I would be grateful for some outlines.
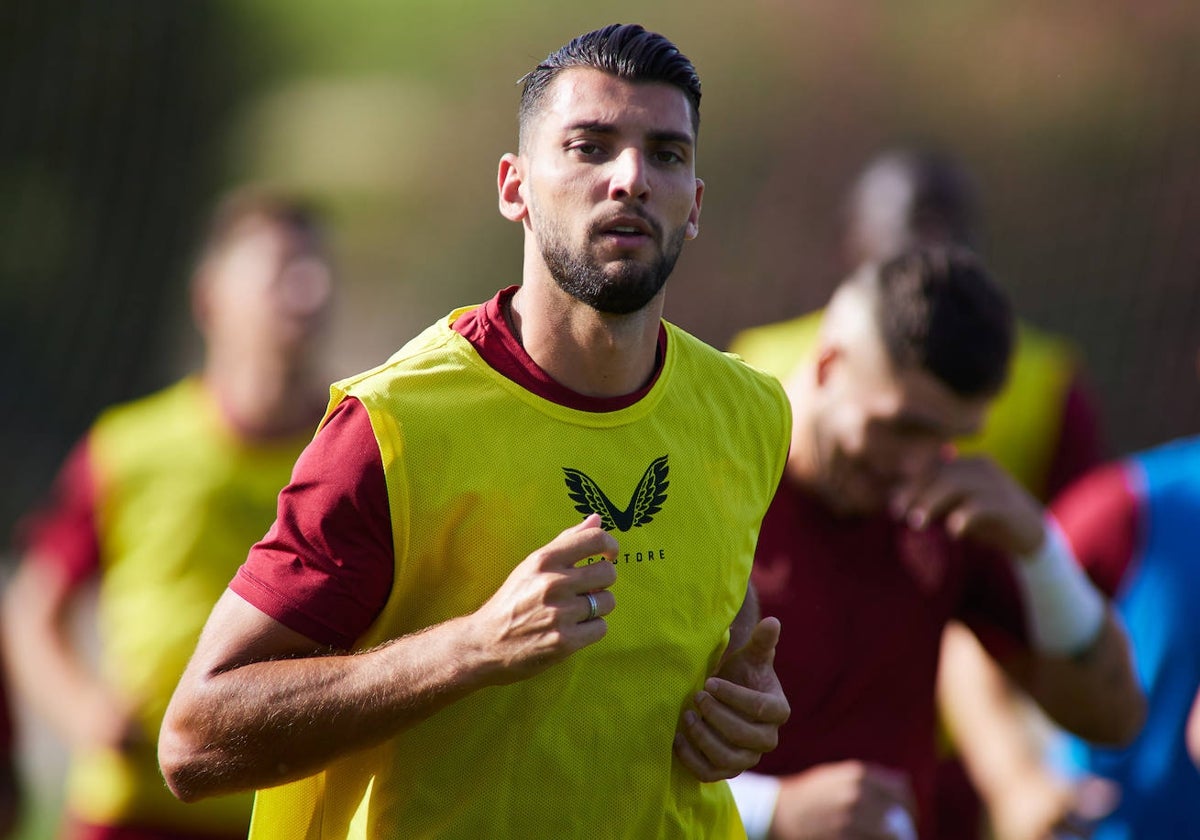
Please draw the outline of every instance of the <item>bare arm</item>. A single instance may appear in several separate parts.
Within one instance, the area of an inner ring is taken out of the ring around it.
[[[1011,676],[1061,725],[1085,739],[1110,744],[1124,744],[1136,736],[1145,715],[1145,699],[1138,684],[1126,636],[1101,595],[1088,582],[1063,543],[1064,556],[1045,551],[1054,538],[1042,507],[1008,475],[986,458],[960,458],[940,465],[933,473],[899,492],[892,504],[915,528],[940,519],[951,534],[1004,552],[1011,556],[1030,605],[1035,643],[1033,651],[1003,663]],[[1031,559],[1053,555],[1058,565],[1051,567]],[[1078,615],[1080,621],[1066,621]]]
[[[1004,663],[1006,672],[1027,691],[1056,723],[1085,740],[1108,745],[1125,745],[1136,737],[1145,719],[1146,703],[1133,670],[1132,659],[1126,633],[1109,610],[1106,614],[1098,636],[1086,650],[1074,657],[1038,655],[1016,657]]]
[[[1043,840],[1068,819],[1075,801],[1067,781],[1057,777],[1044,763],[1029,711],[1015,688],[967,628],[952,622],[944,632],[938,680],[938,698],[942,719],[973,782],[985,803],[996,840]]]
[[[130,705],[101,680],[73,637],[71,624],[78,591],[70,585],[64,573],[55,564],[28,557],[21,564],[5,591],[2,614],[4,654],[16,690],[26,697],[30,704],[70,746],[97,745],[119,749],[136,741],[147,740],[133,719]]]
[[[616,541],[599,527],[595,515],[562,533],[517,566],[494,596],[475,613],[454,619],[362,653],[333,654],[268,617],[230,591],[216,605],[201,636],[198,647],[169,705],[159,741],[159,760],[170,788],[185,802],[236,790],[264,788],[311,775],[339,756],[385,741],[481,687],[525,679],[603,637],[608,625],[602,618],[586,621],[589,605],[583,593],[594,593],[598,616],[607,615],[616,605],[609,588],[617,575],[613,563],[574,564],[589,556],[615,556]]]

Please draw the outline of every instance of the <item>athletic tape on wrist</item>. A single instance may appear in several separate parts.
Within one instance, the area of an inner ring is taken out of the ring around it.
[[[1095,641],[1103,622],[1106,609],[1105,599],[1079,567],[1068,542],[1054,518],[1048,515],[1045,519],[1045,537],[1040,547],[1029,556],[1015,559],[1017,577],[1025,591],[1035,649],[1045,653],[1057,655],[1074,655],[1087,649]]]

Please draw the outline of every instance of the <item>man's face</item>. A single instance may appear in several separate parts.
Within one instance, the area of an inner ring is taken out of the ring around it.
[[[928,372],[918,368],[895,369],[880,346],[833,349],[833,358],[823,357],[824,368],[817,393],[818,409],[813,413],[817,491],[834,510],[847,515],[872,514],[884,511],[893,494],[908,482],[925,475],[945,456],[953,440],[979,431],[989,402],[987,398],[961,398]]]
[[[202,327],[208,340],[240,347],[243,352],[290,353],[300,351],[324,324],[332,297],[332,272],[320,243],[314,233],[263,220],[251,220],[233,232],[229,243],[210,260],[200,292]]]
[[[561,73],[548,89],[543,110],[533,119],[521,157],[523,216],[550,276],[566,293],[604,313],[623,314],[639,310],[660,292],[686,240],[697,234],[703,183],[695,177],[695,141],[689,102],[682,91],[665,83],[631,83],[595,69],[574,68]]]

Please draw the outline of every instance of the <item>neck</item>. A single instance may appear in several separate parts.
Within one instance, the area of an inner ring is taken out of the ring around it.
[[[654,373],[663,299],[662,293],[640,311],[626,315],[607,315],[578,302],[552,284],[526,283],[514,295],[508,315],[513,331],[535,363],[556,381],[579,394],[594,397],[617,397],[632,393],[646,384]]]
[[[213,352],[207,357],[202,378],[206,387],[215,398],[225,419],[240,435],[255,439],[284,437],[312,429],[324,404],[323,391],[307,365],[294,359],[264,358],[249,360],[250,354],[222,354]]]

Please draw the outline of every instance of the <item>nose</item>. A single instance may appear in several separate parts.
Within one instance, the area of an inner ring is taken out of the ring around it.
[[[643,201],[649,194],[649,185],[644,157],[639,149],[627,148],[613,160],[609,186],[609,197],[614,200],[625,201],[634,200]]]

